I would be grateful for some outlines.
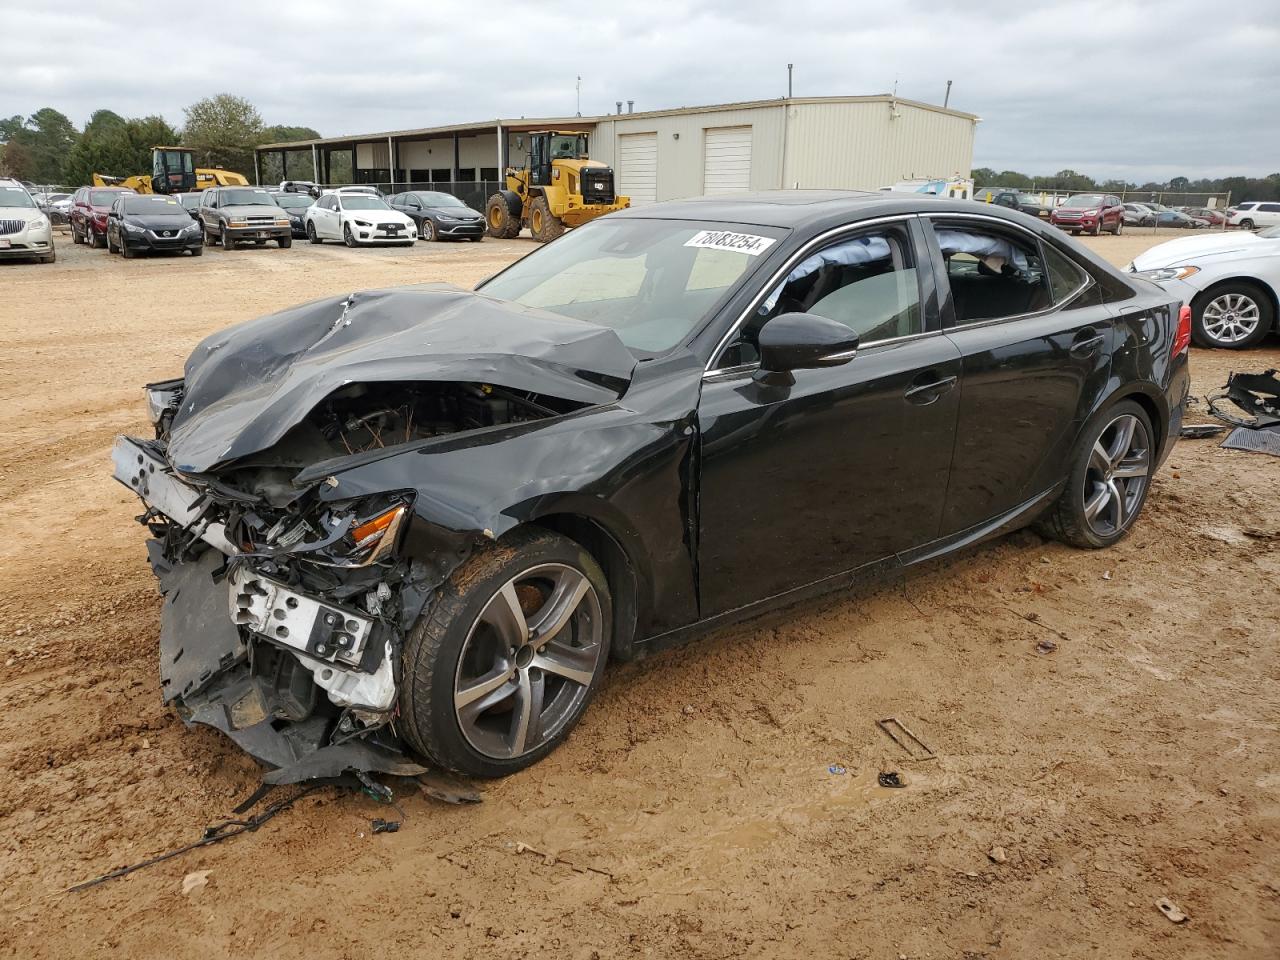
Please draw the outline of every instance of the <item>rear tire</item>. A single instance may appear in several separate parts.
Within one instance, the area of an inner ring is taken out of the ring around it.
[[[486,218],[488,235],[495,238],[504,239],[513,239],[519,235],[521,228],[521,220],[519,214],[513,214],[507,204],[506,198],[500,193],[496,193],[489,198],[486,204]]]
[[[1251,219],[1245,219],[1240,222],[1240,228],[1247,230],[1253,230],[1255,225]]]
[[[1123,220],[1117,222],[1113,231],[1112,232],[1114,236],[1121,236],[1123,231]]]
[[[564,223],[551,213],[548,202],[545,196],[540,196],[533,202],[530,212],[530,232],[534,239],[543,243],[549,242],[564,234]]]
[[[1055,504],[1036,525],[1042,534],[1079,548],[1096,549],[1110,546],[1123,538],[1141,513],[1156,464],[1155,434],[1145,410],[1134,401],[1122,400],[1096,415],[1083,431],[1073,453],[1066,487]],[[1124,431],[1131,430],[1127,441]]]
[[[411,629],[404,648],[399,731],[415,750],[437,766],[470,776],[497,778],[522,770],[551,752],[566,738],[586,710],[603,677],[612,631],[612,602],[604,575],[594,558],[578,544],[555,533],[527,531],[514,534],[472,556],[443,585],[427,611]],[[562,628],[538,634],[539,620],[560,622]],[[468,689],[478,692],[481,685],[486,692],[458,705]],[[521,726],[521,710],[528,708],[528,721]],[[560,671],[566,669],[580,677],[576,681]],[[520,644],[523,630],[532,637]]]

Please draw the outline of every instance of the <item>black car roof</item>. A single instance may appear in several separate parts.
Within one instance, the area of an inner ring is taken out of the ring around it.
[[[820,225],[829,220],[844,221],[906,213],[983,213],[1025,224],[1025,220],[1013,217],[1003,208],[970,200],[957,200],[924,194],[885,191],[877,192],[842,190],[779,190],[726,196],[715,196],[666,201],[619,211],[612,217],[628,217],[697,220],[746,223],[792,229]]]

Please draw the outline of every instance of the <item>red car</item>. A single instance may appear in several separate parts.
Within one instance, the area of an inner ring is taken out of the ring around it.
[[[1094,193],[1071,195],[1061,206],[1055,208],[1050,215],[1050,223],[1077,235],[1084,231],[1096,236],[1105,231],[1118,235],[1122,234],[1124,209],[1119,197]]]
[[[92,247],[105,247],[108,215],[112,204],[120,194],[136,192],[128,188],[114,187],[82,187],[74,193],[70,214],[72,238],[74,243],[87,243]]]
[[[1185,207],[1180,208],[1182,212],[1193,218],[1205,220],[1212,226],[1222,226],[1226,221],[1226,217],[1221,210],[1206,208],[1193,208]]]

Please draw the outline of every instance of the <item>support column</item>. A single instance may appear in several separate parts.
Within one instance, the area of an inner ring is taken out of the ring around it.
[[[254,151],[254,162],[255,186],[260,186],[260,153],[256,148]]]
[[[498,180],[501,184],[505,179],[505,151],[506,145],[505,141],[506,135],[505,131],[500,121],[496,124],[497,140],[497,166]]]
[[[396,181],[396,165],[395,146],[391,137],[387,137],[389,166],[390,184],[394,188]]]
[[[452,182],[456,184],[458,181],[460,162],[460,147],[458,133],[453,133],[453,141]]]
[[[312,144],[311,148],[313,163],[313,182],[318,183],[320,182],[317,150],[316,144]]]

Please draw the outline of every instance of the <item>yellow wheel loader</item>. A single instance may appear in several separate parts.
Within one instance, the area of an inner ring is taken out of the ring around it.
[[[630,206],[629,197],[616,196],[613,170],[603,162],[588,160],[588,141],[586,133],[550,131],[528,133],[529,148],[523,168],[508,167],[505,172],[506,187],[492,195],[485,204],[489,236],[500,238],[515,238],[526,225],[536,241],[547,242],[561,235],[566,227],[575,227],[608,213]],[[518,137],[517,149],[523,148],[525,137]]]
[[[122,177],[104,175],[95,172],[92,176],[92,185],[125,187],[144,194],[171,194],[201,190],[214,186],[248,185],[247,179],[240,174],[218,168],[194,168],[194,153],[190,148],[158,146],[152,150],[152,173]]]

